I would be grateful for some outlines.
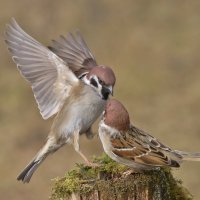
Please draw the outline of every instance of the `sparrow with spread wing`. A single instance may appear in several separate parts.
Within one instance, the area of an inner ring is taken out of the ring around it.
[[[77,31],[76,34],[68,33],[66,37],[65,38],[62,34],[58,39],[59,40],[52,40],[52,45],[48,47],[48,48],[63,60],[76,76],[78,78],[87,84],[88,84],[88,80],[87,77],[91,70],[93,70],[92,73],[98,73],[99,77],[99,79],[98,80],[95,76],[91,83],[94,87],[98,84],[102,84],[102,80],[107,79],[108,82],[114,82],[113,76],[108,70],[106,71],[96,67],[98,65],[94,56],[91,52],[79,31]],[[108,88],[104,88],[102,92],[105,93],[109,90],[109,94],[110,92],[113,96],[113,85],[109,84]],[[86,134],[87,138],[92,138],[93,134],[91,128],[90,128],[83,134]],[[100,73],[97,71],[101,71]],[[95,66],[96,68],[94,69]]]
[[[200,152],[196,153],[192,153],[184,152],[176,150],[172,150],[170,147],[166,146],[160,142],[154,137],[132,125],[130,122],[129,115],[127,111],[123,105],[118,101],[113,99],[108,101],[104,112],[103,117],[99,125],[99,135],[105,152],[114,160],[118,162],[126,165],[132,167],[134,171],[148,170],[157,167],[165,166],[174,167],[179,167],[181,162],[185,160],[200,161]]]
[[[84,69],[85,73],[81,81],[76,76],[65,61],[23,31],[14,19],[7,25],[5,35],[5,40],[12,55],[12,57],[23,77],[30,83],[37,103],[41,114],[44,119],[47,119],[55,114],[56,116],[45,144],[36,155],[33,159],[20,174],[17,179],[25,182],[29,182],[33,174],[38,167],[45,159],[48,155],[54,152],[67,143],[72,143],[75,149],[89,165],[90,163],[79,148],[79,134],[81,134],[89,131],[91,126],[103,111],[107,100],[110,94],[112,94],[115,81],[115,76],[111,68],[104,66],[98,66],[90,51],[83,40],[79,40],[73,45],[75,49],[68,50],[68,54],[73,57],[71,65],[77,66],[77,71]]]

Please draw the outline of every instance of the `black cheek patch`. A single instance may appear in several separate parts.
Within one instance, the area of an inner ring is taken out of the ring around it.
[[[90,82],[94,87],[98,87],[98,85],[96,81],[94,81],[96,80],[92,78],[90,81]]]
[[[109,96],[110,93],[109,93],[108,89],[107,89],[104,87],[103,86],[101,92],[104,100],[107,100]]]

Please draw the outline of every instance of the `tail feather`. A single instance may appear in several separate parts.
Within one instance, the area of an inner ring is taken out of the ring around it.
[[[18,176],[17,179],[18,181],[22,181],[24,183],[29,183],[30,180],[32,176],[35,171],[39,166],[41,162],[41,160],[33,160],[33,162],[32,160]]]
[[[62,146],[64,144],[56,144],[56,141],[54,137],[49,137],[46,143],[40,150],[37,154],[35,158],[28,164],[22,172],[18,175],[17,180],[22,181],[24,183],[28,183],[30,180],[33,174],[39,166],[45,159],[48,155],[54,152]]]
[[[200,161],[200,152],[193,152],[195,153],[186,152],[175,150],[176,153],[182,156],[182,160],[189,161]]]

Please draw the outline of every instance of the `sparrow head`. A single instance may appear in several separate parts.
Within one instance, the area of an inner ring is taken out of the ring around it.
[[[109,96],[109,94],[113,95],[113,89],[116,80],[115,75],[112,69],[106,66],[101,65],[99,66],[93,67],[90,71],[86,76],[87,82],[89,82],[88,84],[95,88],[99,93],[101,95],[102,99],[107,100]]]
[[[118,101],[114,99],[112,99],[107,102],[104,114],[104,123],[107,125],[120,131],[125,131],[129,129],[130,125],[130,120],[128,112],[124,106]]]

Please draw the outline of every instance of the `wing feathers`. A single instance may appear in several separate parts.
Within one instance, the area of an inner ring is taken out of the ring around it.
[[[179,167],[179,161],[181,160],[181,156],[174,152],[168,147],[159,142],[153,137],[136,128],[137,127],[132,127],[131,130],[130,130],[125,133],[118,135],[111,139],[111,143],[113,148],[113,153],[125,159],[132,160],[138,163],[147,165],[160,166],[166,165],[175,167]]]
[[[11,23],[6,27],[6,31],[5,35],[8,48],[12,55],[13,59],[24,78],[30,82],[35,97],[41,114],[44,119],[46,119],[58,112],[64,101],[68,96],[72,86],[79,84],[79,81],[72,72],[66,65],[62,59],[61,59],[44,46],[42,45],[22,30],[14,19],[12,19]]]
[[[96,61],[83,38],[79,32],[78,32],[74,35],[70,33],[69,33],[66,38],[64,36],[60,36],[58,40],[57,41],[53,40],[53,43],[51,47],[49,47],[52,51],[64,60],[69,66],[75,74],[79,77],[84,73],[90,71],[92,67],[98,66],[97,65]]]

